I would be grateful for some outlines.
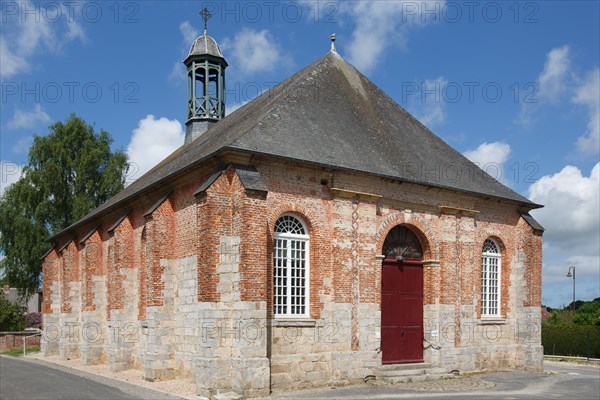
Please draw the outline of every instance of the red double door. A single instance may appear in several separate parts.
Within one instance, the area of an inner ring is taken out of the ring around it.
[[[381,332],[381,340],[382,360],[384,364],[409,363],[423,362],[423,270],[421,261],[397,261],[393,259],[384,259],[382,267]]]

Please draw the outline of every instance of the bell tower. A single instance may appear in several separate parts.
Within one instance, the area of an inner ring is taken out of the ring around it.
[[[189,143],[201,135],[213,124],[225,117],[225,70],[228,65],[217,42],[207,33],[207,21],[213,15],[205,8],[199,13],[204,21],[204,33],[195,40],[184,63],[187,69],[187,114],[185,144]]]

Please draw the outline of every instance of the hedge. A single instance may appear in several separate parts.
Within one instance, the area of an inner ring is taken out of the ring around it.
[[[589,357],[594,358],[600,358],[600,327],[596,326],[558,326],[542,325],[542,344],[544,348],[544,354],[549,355],[575,356],[588,357],[588,335],[589,337],[589,346],[590,352]]]

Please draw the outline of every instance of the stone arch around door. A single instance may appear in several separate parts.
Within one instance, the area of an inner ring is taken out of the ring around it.
[[[385,239],[391,230],[398,225],[405,225],[418,237],[423,251],[423,260],[439,260],[439,248],[437,244],[436,236],[434,231],[426,220],[418,215],[401,211],[388,216],[382,221],[377,230],[376,237],[376,248],[379,253],[382,250]]]

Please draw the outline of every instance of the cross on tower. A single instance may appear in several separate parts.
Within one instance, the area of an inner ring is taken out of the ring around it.
[[[204,22],[204,29],[206,32],[207,28],[207,22],[212,16],[212,15],[206,7],[200,12],[199,13],[202,18],[203,18]]]

